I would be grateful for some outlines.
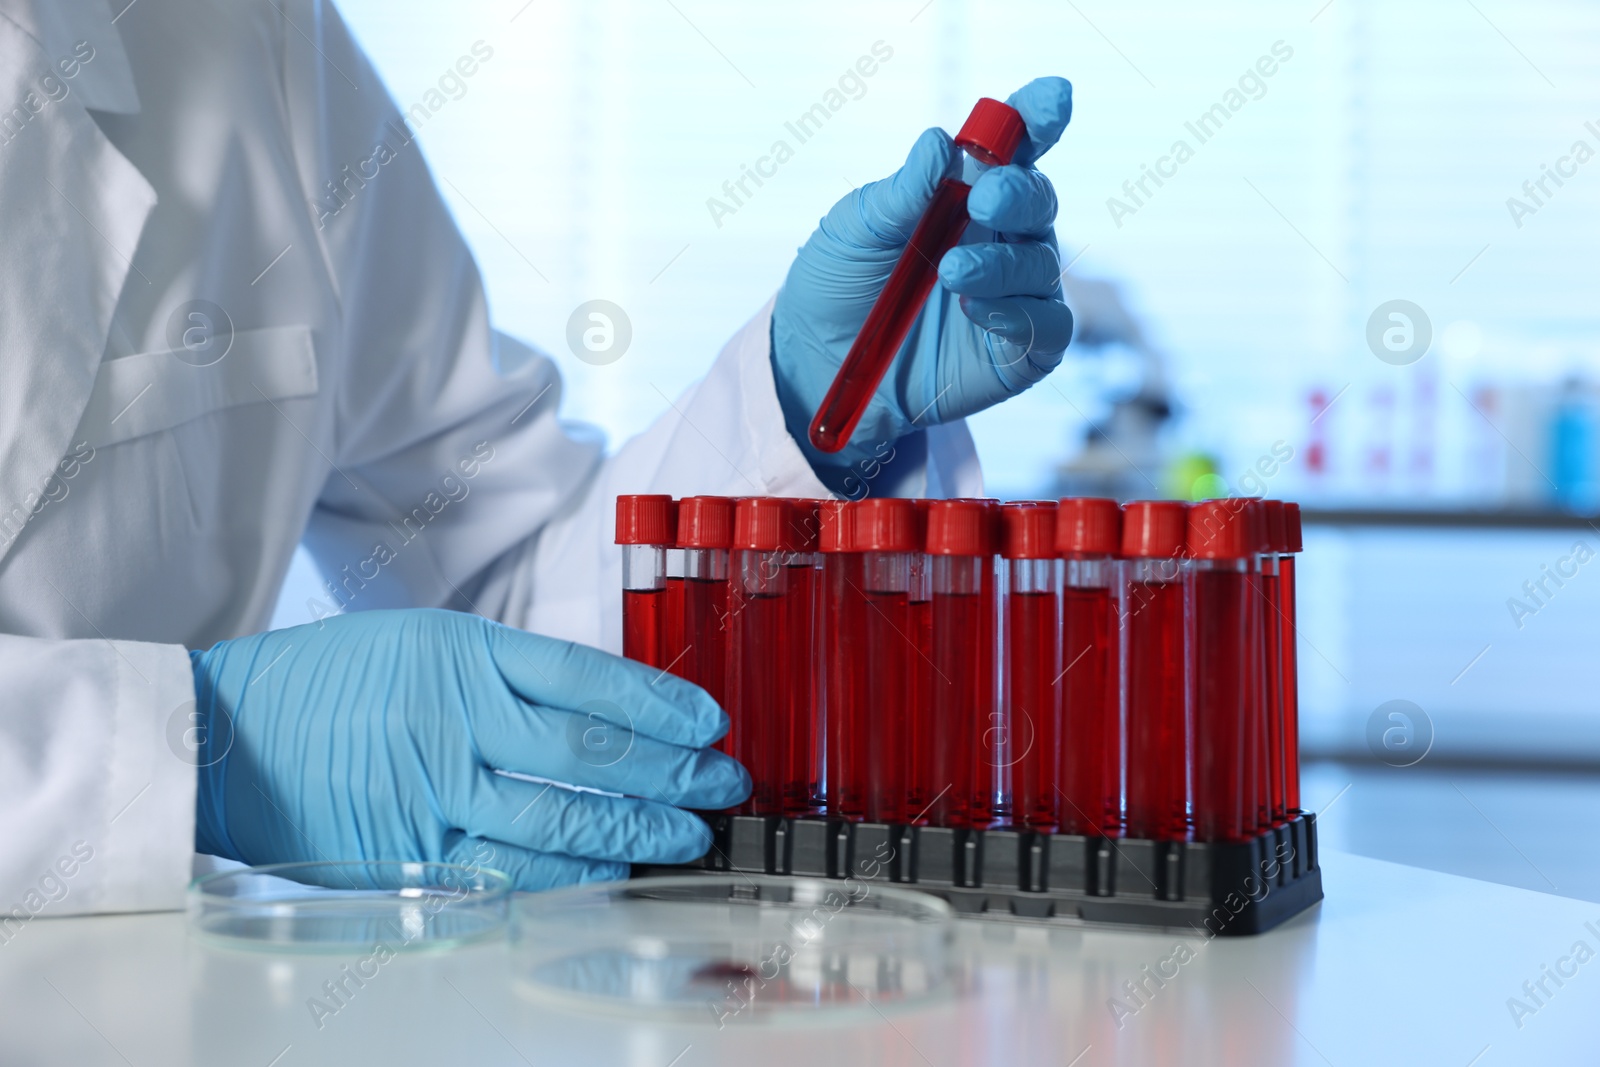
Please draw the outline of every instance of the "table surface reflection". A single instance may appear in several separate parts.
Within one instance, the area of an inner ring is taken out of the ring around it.
[[[1278,929],[1254,938],[1208,940],[1178,933],[962,921],[956,939],[959,992],[926,1007],[827,1021],[747,1023],[661,1023],[548,1008],[516,991],[513,954],[503,943],[393,959],[331,1014],[313,1012],[307,1003],[361,954],[277,956],[212,948],[189,937],[181,913],[35,920],[0,947],[0,1064],[295,1066],[321,1064],[611,1064],[670,1067],[722,1064],[1045,1065],[1072,1067],[1119,1064],[1317,1065],[1440,1064],[1480,1067],[1523,1063],[1600,1062],[1600,956],[1573,955],[1579,941],[1600,954],[1600,906],[1330,851],[1322,853],[1326,901]],[[1141,999],[1129,995],[1127,983],[1143,983]],[[1568,972],[1558,982],[1544,967]]]

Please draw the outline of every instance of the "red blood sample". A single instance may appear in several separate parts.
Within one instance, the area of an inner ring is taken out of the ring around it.
[[[1249,605],[1248,653],[1250,658],[1249,701],[1246,711],[1245,751],[1249,785],[1244,813],[1246,832],[1262,832],[1272,826],[1270,771],[1268,747],[1270,714],[1265,651],[1266,596],[1262,567],[1262,555],[1267,546],[1264,508],[1260,500],[1248,500],[1244,502],[1250,524],[1249,543],[1254,548],[1248,559],[1251,594]]]
[[[783,814],[792,816],[814,813],[820,805],[820,723],[816,661],[816,606],[820,595],[819,500],[792,500],[784,531],[788,640],[786,678],[788,704],[783,721],[785,735],[777,801]]]
[[[623,656],[660,668],[664,667],[663,644],[666,546],[673,542],[672,497],[663,495],[619,495],[616,506],[616,544],[623,546]]]
[[[931,628],[931,666],[928,677],[927,729],[919,732],[908,784],[908,807],[934,826],[988,825],[992,818],[991,805],[1001,791],[999,769],[994,760],[985,758],[985,736],[991,730],[997,702],[997,663],[998,603],[995,561],[995,503],[981,500],[939,500],[929,502],[926,542],[932,569]]]
[[[1257,547],[1249,509],[1236,499],[1197,503],[1189,512],[1187,550],[1193,561],[1189,573],[1191,613],[1189,665],[1194,727],[1194,817],[1197,836],[1204,841],[1239,841],[1253,831],[1254,798],[1245,740],[1251,697],[1250,617],[1253,594],[1250,559]]]
[[[728,573],[734,502],[731,498],[702,496],[683,499],[679,505],[678,540],[685,554],[684,619],[686,650],[678,671],[685,679],[704,688],[719,704],[725,704],[727,631],[730,625]]]
[[[1286,812],[1292,815],[1301,812],[1298,737],[1298,698],[1296,588],[1296,554],[1303,550],[1300,505],[1290,502],[1284,504],[1284,549],[1279,558],[1280,593],[1279,630],[1279,652],[1281,668],[1281,696],[1283,707],[1283,751]]]
[[[1123,654],[1120,672],[1127,708],[1127,834],[1132,837],[1159,840],[1182,840],[1190,836],[1190,792],[1192,736],[1186,685],[1186,596],[1182,563],[1187,533],[1187,506],[1176,501],[1139,501],[1124,508],[1122,546],[1124,586],[1122,608]]]
[[[1058,777],[1058,825],[1063,833],[1118,836],[1122,828],[1123,711],[1117,674],[1119,641],[1117,553],[1121,539],[1121,512],[1115,500],[1071,497],[1058,502],[1056,549],[1065,561],[1062,586],[1061,723]]]
[[[750,799],[737,810],[762,815],[779,813],[778,788],[786,761],[784,728],[789,705],[787,657],[792,654],[786,596],[788,571],[783,562],[782,543],[789,505],[779,498],[745,498],[735,502],[730,604],[729,678],[726,709],[730,717],[729,752],[749,769],[754,787]]]
[[[908,592],[908,630],[911,646],[907,659],[907,685],[905,702],[905,739],[907,754],[905,762],[901,821],[919,825],[927,825],[926,800],[921,798],[920,786],[926,775],[931,755],[933,719],[929,712],[933,681],[932,638],[932,558],[925,552],[929,500],[912,500],[916,514],[915,551],[910,554]]]
[[[884,498],[822,505],[821,551],[825,554],[824,673],[826,696],[827,805],[829,814],[849,820],[894,821],[904,808],[904,759],[906,658],[910,651],[908,607],[909,555],[915,547],[915,513],[910,501]]]
[[[1261,505],[1266,533],[1266,549],[1260,557],[1260,576],[1262,599],[1262,651],[1265,666],[1267,774],[1267,793],[1272,825],[1281,825],[1287,818],[1285,791],[1283,672],[1281,649],[1281,625],[1282,600],[1279,558],[1285,544],[1283,502],[1275,500],[1262,500]]]
[[[847,443],[933,287],[941,257],[958,243],[969,221],[966,203],[971,186],[949,177],[941,181],[865,321],[809,428],[810,441],[823,452],[838,452]],[[981,165],[1007,165],[1026,131],[1020,113],[1000,102],[985,97],[977,103],[954,142]]]
[[[859,821],[865,809],[865,770],[858,765],[863,756],[854,742],[861,730],[856,721],[859,707],[858,655],[861,644],[861,612],[864,608],[859,556],[847,550],[849,517],[843,501],[826,500],[819,507],[820,534],[819,549],[822,556],[822,589],[819,603],[818,642],[822,689],[824,750],[823,809],[829,816]]]
[[[1012,821],[1017,826],[1053,831],[1057,822],[1057,773],[1060,730],[1059,680],[1061,673],[1060,599],[1057,561],[1055,557],[1056,505],[1052,502],[1021,502],[1001,505],[1001,555],[1008,561],[1008,579],[1005,597],[1005,736],[1001,751],[1011,770],[1013,794]]]
[[[665,554],[665,579],[666,583],[662,625],[662,661],[665,669],[681,677],[683,673],[687,644],[684,618],[685,596],[685,552],[675,541],[667,547]],[[678,524],[679,505],[674,501],[669,519],[670,528],[675,534]]]

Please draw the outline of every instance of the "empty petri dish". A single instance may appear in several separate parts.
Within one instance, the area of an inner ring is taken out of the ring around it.
[[[564,1008],[727,1024],[772,1021],[778,1017],[877,1011],[923,1003],[948,991],[953,912],[943,900],[918,892],[861,882],[736,875],[650,878],[576,887],[530,896],[516,902],[512,924],[513,963],[517,983],[524,995]]]
[[[330,951],[387,945],[391,951],[447,948],[504,935],[508,922],[511,886],[509,875],[491,869],[429,862],[351,861],[287,863],[218,871],[195,879],[188,889],[187,911],[190,928],[208,940],[237,947],[282,951]]]

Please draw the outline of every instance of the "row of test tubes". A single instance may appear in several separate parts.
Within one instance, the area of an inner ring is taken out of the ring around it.
[[[717,746],[750,769],[754,791],[739,813],[1178,840],[1237,841],[1284,823],[1299,811],[1294,559],[1301,548],[1299,508],[1291,502],[1238,498],[1196,503],[1069,498],[1056,502],[878,499],[855,501],[638,495],[617,498],[617,542],[623,546],[624,655],[702,685],[727,710],[731,726]]]

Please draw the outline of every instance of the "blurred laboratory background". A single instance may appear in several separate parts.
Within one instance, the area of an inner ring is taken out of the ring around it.
[[[838,197],[895,169],[923,127],[955,128],[975,100],[1053,73],[1075,82],[1072,126],[1040,165],[1060,194],[1057,231],[1079,333],[1062,369],[1027,394],[971,421],[992,494],[1009,497],[1269,495],[1302,501],[1308,519],[1300,613],[1307,803],[1324,811],[1326,845],[1600,901],[1600,870],[1573,840],[1600,819],[1600,520],[1600,161],[1600,7],[1580,0],[1215,0],[1211,4],[944,0],[741,2],[726,0],[343,0],[340,7],[416,128],[441,190],[479,259],[498,326],[552,352],[565,373],[564,416],[599,426],[615,444],[643,428],[702,373],[723,342],[779,288],[795,250]],[[565,343],[569,315],[593,298],[619,304],[633,327],[626,357],[602,367],[577,360]],[[302,558],[279,610],[280,623],[303,622],[316,579]],[[789,125],[820,103],[828,115],[802,142]],[[788,148],[758,184],[745,175],[782,140]],[[455,66],[480,41],[493,53],[464,78]]]

